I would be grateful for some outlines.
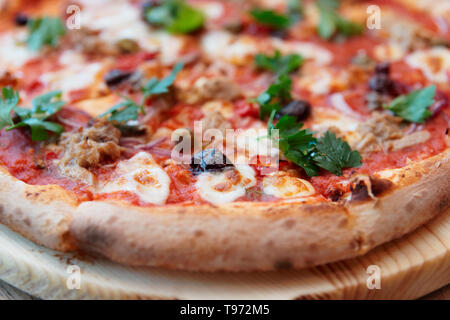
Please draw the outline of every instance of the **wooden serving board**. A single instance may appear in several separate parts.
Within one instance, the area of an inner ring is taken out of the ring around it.
[[[155,298],[172,299],[322,299],[412,299],[420,297],[450,283],[450,211],[407,236],[379,247],[362,257],[308,269],[276,272],[238,273],[202,273],[174,271],[152,268],[131,268],[100,259],[82,260],[71,254],[63,254],[38,246],[0,225],[0,279],[34,296],[47,299],[150,299]],[[378,265],[381,272],[381,289],[367,289],[367,281],[369,275],[366,271],[369,265]],[[71,265],[79,266],[81,271],[80,280],[80,289],[68,289],[66,284],[69,277],[75,277],[66,270]]]

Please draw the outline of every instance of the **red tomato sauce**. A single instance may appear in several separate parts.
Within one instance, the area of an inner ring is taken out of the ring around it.
[[[433,119],[428,121],[422,128],[428,130],[432,137],[426,142],[402,149],[402,150],[386,152],[380,151],[372,153],[364,157],[360,168],[355,168],[345,169],[341,177],[328,173],[324,173],[319,176],[310,178],[311,182],[318,192],[323,195],[328,196],[337,188],[340,182],[348,179],[352,174],[359,173],[372,174],[380,170],[400,168],[406,166],[408,160],[420,160],[428,158],[437,154],[443,151],[447,148],[446,141],[446,131],[450,124],[446,118],[450,108],[448,107]]]
[[[21,69],[23,76],[20,80],[18,88],[25,91],[29,95],[35,95],[41,93],[44,88],[44,84],[40,81],[40,77],[45,73],[59,70],[62,67],[59,63],[59,55],[53,54],[48,56],[36,58],[26,63]]]
[[[195,183],[196,179],[189,170],[181,166],[177,165],[172,165],[168,167],[167,166],[166,171],[170,178],[172,183],[171,187],[171,191],[166,203],[171,204],[179,203],[184,202],[192,202],[199,199],[196,190]]]
[[[56,174],[55,169],[52,165],[52,161],[58,156],[52,152],[41,155],[37,149],[36,144],[31,141],[30,134],[24,129],[18,130],[12,130],[7,132],[3,130],[0,133],[0,165],[5,166],[9,171],[11,175],[20,180],[31,185],[58,185],[74,194],[79,201],[86,201],[92,199],[92,195],[86,186],[72,180],[60,177]],[[42,169],[38,167],[37,158],[43,158],[46,168]]]
[[[380,6],[382,11],[383,6],[389,7],[394,9],[398,14],[406,16],[416,23],[419,23],[427,29],[435,33],[440,33],[440,31],[435,19],[429,14],[424,14],[424,12],[419,11],[412,8],[407,7],[403,4],[397,1],[385,0],[375,0],[370,2],[372,4]],[[450,33],[441,33],[447,40],[450,40]],[[443,21],[443,23],[446,23],[448,29],[450,27],[447,21]],[[433,6],[432,1],[428,5]]]
[[[53,160],[58,159],[61,155],[43,148],[41,143],[32,142],[28,128],[0,132],[0,165],[6,167],[13,176],[26,183],[34,185],[58,185],[74,194],[79,201],[100,200],[123,200],[135,205],[148,206],[134,193],[127,191],[93,195],[86,185],[60,176],[53,164]],[[329,197],[337,189],[347,188],[340,183],[355,173],[372,174],[380,170],[404,167],[408,160],[421,160],[437,154],[446,149],[446,131],[449,126],[449,109],[448,100],[449,92],[438,94],[446,97],[446,106],[436,115],[424,124],[422,128],[431,132],[431,138],[426,142],[394,152],[376,152],[364,157],[362,167],[346,169],[341,177],[325,172],[317,177],[308,178],[319,194]],[[385,40],[376,37],[368,32],[364,35],[349,38],[341,43],[326,41],[313,34],[297,32],[302,26],[301,22],[289,32],[289,40],[310,41],[318,44],[333,53],[332,68],[338,70],[346,68],[361,49],[373,59],[373,49]],[[171,191],[166,204],[182,204],[203,203],[195,190],[195,178],[186,166],[170,165],[164,168],[171,179]],[[39,81],[42,74],[60,69],[59,53],[31,60],[20,69],[24,77],[19,82],[18,88],[25,91],[29,96],[41,93],[45,86]],[[243,8],[231,3],[222,3],[224,10],[223,15],[211,22],[216,26],[223,26],[238,21],[242,22],[243,33],[264,37],[274,31],[257,23],[247,14],[242,14]],[[180,103],[167,112],[165,122],[154,124],[155,128],[164,127],[174,130],[180,128],[193,128],[194,122],[205,116],[199,107]],[[235,80],[244,91],[263,91],[272,82],[272,77],[256,71],[253,66],[235,67]],[[391,64],[391,78],[402,85],[407,92],[417,85],[425,86],[429,84],[421,71],[413,69],[403,62],[396,62]],[[434,33],[440,32],[435,20],[429,15],[407,8],[401,4],[386,0],[374,0],[370,3],[392,8],[401,15],[405,15]],[[235,101],[235,117],[231,120],[234,128],[246,128],[258,121],[258,109],[254,103],[243,99]],[[58,113],[55,120],[63,125],[67,132],[87,125],[91,117],[85,113],[67,107]],[[128,71],[134,71],[142,64],[155,58],[160,53],[143,51],[135,54],[122,55],[115,60],[113,68]],[[367,82],[355,85],[343,94],[346,101],[351,108],[362,115],[368,115],[365,98],[368,91]],[[253,166],[258,174],[258,185],[239,200],[246,201],[275,201],[273,197],[261,195],[261,166]],[[165,141],[158,145],[144,150],[150,153],[159,164],[170,158],[166,153],[171,150],[172,145],[170,141]],[[308,91],[293,88],[294,95],[310,101],[312,105],[327,105],[327,97],[313,97]],[[115,168],[113,163],[92,171],[102,180],[107,180]],[[70,92],[70,98],[74,101],[85,99],[86,92],[82,90]],[[196,41],[191,41],[185,49],[186,53],[197,53]],[[190,72],[191,82],[206,74]],[[127,159],[140,150],[128,150],[122,159]],[[1,22],[0,31],[6,26],[10,27],[11,23]],[[196,69],[191,66],[186,66],[185,72]],[[450,41],[450,33],[442,35]],[[191,0],[193,4],[204,0]],[[281,169],[288,164],[282,162]]]

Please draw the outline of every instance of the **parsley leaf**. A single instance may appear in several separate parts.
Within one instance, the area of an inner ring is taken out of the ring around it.
[[[195,31],[203,27],[205,19],[202,12],[185,3],[183,0],[167,0],[158,5],[149,5],[144,10],[144,15],[147,22],[154,26],[164,28],[171,33],[184,34]]]
[[[283,103],[285,103],[292,98],[290,93],[292,85],[292,81],[286,74],[282,74],[277,78],[276,82],[269,86],[269,88],[259,96],[258,96],[256,100],[260,106],[260,118],[263,119],[267,116],[271,114],[273,110],[277,110],[281,109]]]
[[[308,176],[315,176],[319,175],[319,168],[314,162],[313,158],[312,158],[310,153],[303,153],[297,150],[293,149],[287,149],[289,150],[283,151],[283,152],[286,158],[294,163],[299,166],[303,168]]]
[[[308,176],[315,176],[319,174],[319,167],[320,167],[336,175],[342,175],[342,169],[349,167],[359,167],[361,164],[361,157],[358,151],[352,151],[348,143],[338,138],[328,130],[323,137],[316,139],[308,129],[301,129],[303,124],[297,121],[295,117],[285,115],[281,117],[277,124],[273,126],[273,120],[277,110],[273,110],[268,123],[268,136],[274,138],[274,130],[278,130],[279,146],[281,150],[286,158],[304,169]]]
[[[303,14],[303,7],[302,0],[288,0],[288,5],[287,3],[288,9],[288,14],[290,18],[291,22],[291,24],[293,24],[300,20],[302,18]]]
[[[30,127],[33,141],[43,141],[49,139],[48,131],[50,131],[59,134],[63,132],[64,128],[59,124],[53,122],[45,121],[50,117],[60,111],[65,104],[61,99],[62,94],[61,91],[53,91],[33,99],[31,109],[16,107],[14,110],[21,120],[21,121],[5,129],[8,131],[13,129],[27,126]]]
[[[59,43],[59,38],[66,33],[65,27],[61,19],[57,18],[49,17],[43,17],[41,18],[33,19],[28,22],[27,26],[29,34],[27,41],[27,44],[30,49],[34,51],[38,51],[45,45],[56,47]]]
[[[143,96],[141,105],[126,97],[122,97],[125,100],[119,103],[100,115],[98,116],[101,118],[105,118],[109,121],[120,123],[124,123],[130,120],[137,120],[139,113],[145,114],[144,104],[146,100],[151,96],[168,92],[169,88],[173,83],[178,73],[183,67],[183,63],[176,64],[171,73],[166,77],[160,80],[155,77],[150,79],[142,88]]]
[[[318,139],[316,147],[317,151],[313,155],[314,160],[318,166],[336,175],[341,176],[343,168],[356,167],[361,166],[361,157],[358,151],[352,151],[348,143],[337,137],[329,131],[327,131],[324,136]]]
[[[141,110],[141,106],[140,106],[132,100],[128,98],[125,98],[125,101],[123,101],[114,106],[107,111],[98,116],[101,118],[105,117],[108,121],[120,123],[124,123],[130,120],[137,120],[138,118],[139,110]]]
[[[273,72],[277,74],[287,74],[294,71],[300,67],[304,60],[300,55],[296,54],[292,54],[284,56],[281,55],[280,51],[276,50],[273,56],[263,55],[265,54],[259,54],[255,55],[255,62],[258,68],[265,69]]]
[[[320,17],[319,24],[317,28],[319,35],[324,39],[329,39],[338,32],[344,35],[349,36],[360,34],[363,32],[363,26],[357,23],[352,22],[340,16],[338,12],[339,4],[336,0],[317,0],[316,4],[319,10]]]
[[[259,23],[265,26],[275,29],[284,29],[290,26],[291,22],[290,18],[282,14],[276,12],[272,10],[259,9],[255,8],[250,11],[250,15]]]
[[[160,80],[156,78],[152,78],[146,83],[142,89],[144,95],[144,99],[146,99],[152,95],[167,93],[169,88],[173,83],[176,77],[179,72],[183,67],[183,63],[181,62],[176,64],[172,71],[170,75]]]
[[[18,92],[14,92],[13,88],[2,88],[2,93],[3,99],[0,100],[0,130],[7,126],[11,126],[14,125],[13,121],[11,117],[11,113],[17,106],[19,100],[19,96]]]
[[[292,116],[289,116],[285,115],[280,118],[278,122],[274,127],[272,123],[274,115],[276,114],[276,110],[273,110],[269,121],[270,124],[268,125],[269,131],[269,136],[273,134],[270,132],[274,129],[278,129],[279,131],[279,136],[282,138],[288,137],[298,132],[298,130],[304,125],[300,122],[297,122],[296,118]]]
[[[297,121],[295,117],[285,115],[281,117],[275,127],[273,124],[273,119],[277,110],[273,110],[270,117],[268,125],[268,135],[273,138],[274,134],[274,130],[278,130],[279,142],[279,146],[285,157],[289,160],[302,167],[309,176],[314,176],[318,174],[319,169],[316,165],[311,155],[316,141],[311,132],[307,129],[301,130],[303,124]]]
[[[432,85],[423,89],[414,91],[407,95],[402,95],[393,100],[389,105],[385,105],[382,107],[391,111],[396,115],[406,120],[411,122],[422,123],[433,114],[431,112],[428,108],[430,106],[434,103],[434,99],[436,91],[436,85]]]

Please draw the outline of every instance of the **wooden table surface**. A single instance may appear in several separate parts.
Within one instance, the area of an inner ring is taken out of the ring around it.
[[[31,296],[26,293],[11,286],[0,280],[0,300],[33,300],[38,299]],[[450,284],[420,299],[431,300],[450,300]]]

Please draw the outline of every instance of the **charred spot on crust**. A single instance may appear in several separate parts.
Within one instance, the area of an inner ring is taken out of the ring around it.
[[[28,217],[23,220],[25,224],[29,227],[31,226],[31,219],[30,221],[29,217]]]
[[[287,259],[281,259],[283,260],[279,260],[274,263],[274,268],[277,270],[284,270],[293,268],[293,264],[291,260]]]
[[[367,179],[361,178],[362,177],[357,177],[350,186],[351,196],[351,201],[364,201],[370,198],[379,196],[392,187],[393,183],[387,179],[383,179],[377,178],[373,176],[367,176]]]
[[[84,231],[84,236],[85,242],[91,245],[95,248],[106,248],[110,246],[111,246],[112,242],[109,235],[96,226],[89,225]]]
[[[203,172],[218,172],[223,171],[226,169],[234,167],[230,160],[221,152],[215,149],[206,149],[202,151],[195,154],[191,159],[190,167],[192,172],[195,174],[199,174]]]
[[[336,202],[340,200],[345,193],[346,192],[339,188],[333,188],[327,195],[327,196],[331,201]]]
[[[448,209],[449,208],[450,200],[450,194],[446,193],[439,199],[438,206],[438,210],[441,212]]]
[[[357,234],[353,239],[350,244],[350,248],[356,252],[360,252],[363,247],[365,241],[364,240],[364,236],[361,234]]]
[[[204,235],[204,231],[202,230],[195,230],[194,235],[196,237],[200,237]]]
[[[296,222],[294,219],[290,219],[286,220],[284,224],[285,228],[289,230],[290,229],[291,229],[295,226]]]

